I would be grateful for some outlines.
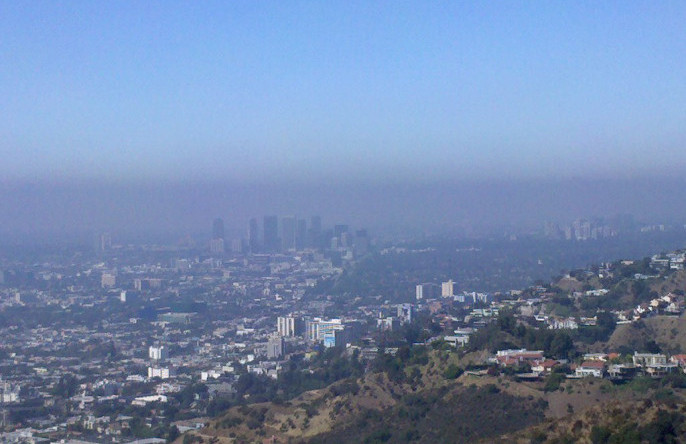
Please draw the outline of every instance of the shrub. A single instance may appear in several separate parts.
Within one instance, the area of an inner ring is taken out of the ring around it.
[[[446,368],[446,369],[443,374],[446,379],[455,379],[459,377],[465,371],[453,363]]]
[[[551,392],[559,389],[562,382],[566,379],[563,374],[555,373],[550,373],[546,378],[544,388],[544,392]]]
[[[388,429],[383,429],[374,432],[364,440],[364,444],[369,444],[387,442],[391,438],[392,434]]]

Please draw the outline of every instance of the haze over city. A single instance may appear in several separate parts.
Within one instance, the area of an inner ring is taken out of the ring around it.
[[[686,204],[686,1],[535,2],[513,1],[160,1],[35,0],[0,3],[0,444],[477,443],[686,443]]]
[[[686,97],[686,38],[682,28],[686,13],[680,2],[580,2],[560,4],[439,2],[428,5],[405,2],[187,3],[7,2],[0,6],[0,128],[2,231],[4,237],[106,230],[188,233],[202,231],[211,217],[224,216],[229,230],[244,232],[247,217],[269,213],[312,214],[383,228],[393,226],[433,231],[460,224],[533,226],[546,219],[563,220],[628,212],[650,214],[647,219],[678,221],[686,215],[674,191],[684,188]]]

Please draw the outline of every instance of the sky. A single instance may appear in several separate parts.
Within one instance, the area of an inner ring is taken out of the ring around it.
[[[208,189],[314,189],[339,186],[329,197],[345,194],[346,187],[417,187],[414,191],[449,183],[451,191],[469,184],[492,190],[496,184],[548,183],[580,180],[611,181],[618,190],[626,180],[650,181],[657,177],[680,178],[686,170],[686,6],[683,2],[653,1],[564,2],[244,1],[231,2],[121,1],[18,1],[0,2],[0,176],[5,211],[21,205],[11,190],[43,189],[31,196],[41,209],[55,187],[78,194],[90,188],[117,187],[123,200],[135,194],[126,187],[194,187],[196,195]],[[247,198],[215,205],[244,205],[260,194],[256,191]],[[78,216],[86,201],[75,198],[73,213]],[[272,201],[265,210],[279,208]]]

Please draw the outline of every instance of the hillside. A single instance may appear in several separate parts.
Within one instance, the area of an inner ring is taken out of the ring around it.
[[[686,350],[686,318],[682,316],[681,317],[669,316],[655,316],[628,324],[618,325],[608,341],[604,348],[608,350],[648,350],[648,342],[653,341],[659,346],[661,350],[670,353],[681,353]]]
[[[600,313],[612,312],[613,326],[605,330],[606,334],[597,334],[585,335],[580,333],[593,329],[585,328],[578,330],[579,335],[575,338],[577,348],[581,352],[619,351],[623,353],[631,353],[635,350],[644,351],[659,349],[669,353],[680,353],[686,350],[686,318],[673,315],[643,314],[644,318],[636,322],[615,324],[619,312],[631,318],[634,314],[633,310],[639,305],[647,306],[653,299],[669,294],[683,295],[686,290],[686,270],[664,270],[656,275],[656,270],[646,268],[649,261],[644,260],[630,265],[618,266],[613,275],[600,280],[596,274],[579,272],[574,277],[564,276],[551,283],[550,287],[555,296],[545,300],[543,312],[558,316],[596,316]],[[610,292],[601,296],[589,296],[573,297],[571,291],[606,289]],[[651,277],[638,279],[634,277],[634,273],[649,273]]]
[[[481,326],[470,336],[468,346],[458,350],[440,339],[428,345],[415,345],[409,340],[391,351],[381,352],[371,361],[346,364],[345,350],[340,348],[337,362],[352,370],[338,375],[333,384],[320,377],[320,386],[305,383],[319,373],[296,366],[273,387],[274,397],[259,398],[260,391],[248,392],[231,408],[202,429],[189,432],[176,442],[231,443],[278,442],[285,443],[390,442],[564,442],[631,442],[656,436],[681,436],[683,423],[681,407],[686,394],[686,377],[681,371],[656,380],[640,375],[623,383],[593,378],[567,378],[583,360],[583,353],[616,351],[622,354],[616,358],[629,363],[634,351],[678,353],[686,350],[686,317],[655,315],[661,308],[630,324],[615,324],[621,316],[630,316],[633,308],[671,292],[683,296],[686,283],[686,271],[664,270],[658,273],[650,267],[650,261],[615,263],[610,272],[577,271],[546,286],[530,287],[524,297],[534,302],[525,310],[512,309],[504,303],[497,318]],[[495,351],[512,348],[539,350],[548,358],[560,360],[559,365],[536,381],[530,378],[528,365],[496,366],[488,359]],[[595,323],[574,328],[549,328],[533,316],[535,312],[570,317],[594,317]],[[317,390],[284,392],[290,379],[299,382],[299,387]],[[582,294],[587,291],[600,288],[609,290],[599,295]],[[320,359],[321,370],[332,367],[326,359]],[[670,418],[672,428],[661,422],[661,416]],[[274,402],[256,402],[268,398]]]
[[[505,375],[474,375],[466,373],[454,378],[460,371],[451,374],[448,370],[464,364],[455,353],[432,349],[426,358],[413,355],[401,375],[386,371],[371,372],[359,379],[339,382],[324,389],[307,392],[289,402],[281,403],[262,403],[232,408],[205,428],[190,434],[206,443],[228,443],[259,442],[266,438],[274,438],[275,442],[320,443],[343,442],[472,442],[476,439],[493,440],[502,435],[509,436],[522,429],[584,412],[613,400],[634,403],[654,396],[656,390],[635,386],[614,386],[608,381],[591,379],[563,381],[557,389],[547,390],[545,382],[524,383]]]
[[[645,399],[640,401],[628,402],[613,401],[593,407],[582,413],[559,420],[547,421],[542,424],[511,434],[506,434],[495,440],[490,438],[487,442],[504,444],[517,443],[525,444],[534,443],[614,443],[629,444],[646,442],[653,443],[672,443],[681,442],[686,433],[686,406],[673,401],[655,401]]]
[[[400,374],[393,371],[376,371],[356,380],[346,380],[332,385],[325,389],[310,391],[284,404],[264,403],[232,408],[204,429],[193,434],[208,441],[214,438],[216,442],[251,442],[273,436],[284,442],[334,442],[343,437],[345,441],[367,439],[372,443],[376,438],[390,442],[404,442],[408,439],[429,442],[445,440],[447,436],[462,436],[458,442],[465,442],[477,436],[493,436],[544,420],[546,403],[541,398],[537,390],[526,387],[497,388],[497,378],[487,378],[491,383],[483,384],[483,379],[465,375],[455,378],[460,372],[446,374],[446,368],[456,368],[461,363],[456,354],[443,351],[432,351],[424,355],[412,355]]]

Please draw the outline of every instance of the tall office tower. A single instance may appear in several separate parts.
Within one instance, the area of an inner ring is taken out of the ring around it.
[[[296,243],[296,249],[301,250],[307,246],[307,223],[305,219],[297,219]]]
[[[397,305],[397,318],[403,323],[412,323],[414,309],[412,305],[407,303]]]
[[[442,291],[441,293],[442,297],[452,297],[454,294],[454,282],[451,280],[442,283]]]
[[[256,253],[259,251],[258,228],[258,223],[256,218],[251,218],[249,222],[248,231],[248,248],[250,253]]]
[[[209,248],[211,253],[216,255],[220,255],[224,253],[226,251],[226,247],[225,242],[223,238],[214,238],[210,240],[209,244]]]
[[[314,247],[319,247],[321,242],[321,230],[322,232],[321,217],[319,216],[311,216],[310,227],[308,231],[308,238],[309,246]]]
[[[288,336],[290,337],[295,335],[295,318],[291,317],[277,317],[277,332],[279,336]]]
[[[424,299],[424,288],[422,284],[418,284],[417,286],[416,284],[416,293],[415,291],[416,300],[420,300]]]
[[[285,352],[285,341],[283,337],[273,336],[268,339],[267,350],[267,359],[276,359],[281,357]]]
[[[320,318],[316,318],[314,319],[305,319],[305,338],[309,341],[319,341],[319,324]]]
[[[295,216],[284,216],[282,219],[282,246],[284,251],[295,250],[296,246],[296,242],[297,220]]]
[[[264,248],[266,252],[273,253],[280,251],[280,241],[278,235],[278,220],[277,216],[265,216],[263,220],[263,227],[264,233],[263,237],[264,243]]]
[[[213,221],[212,238],[215,239],[223,239],[225,238],[224,227],[224,223],[222,219],[221,218],[217,218]]]
[[[296,336],[301,334],[304,329],[304,325],[301,318],[290,315],[289,316],[277,317],[277,331],[278,335],[286,337],[291,337]]]

